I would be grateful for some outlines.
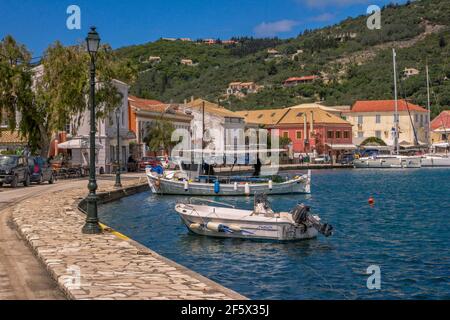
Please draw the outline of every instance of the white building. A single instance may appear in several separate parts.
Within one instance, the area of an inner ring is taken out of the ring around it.
[[[217,104],[212,103],[202,99],[192,99],[191,102],[181,106],[187,112],[194,116],[191,125],[191,130],[193,138],[193,147],[196,149],[201,149],[202,134],[203,122],[205,131],[204,138],[208,149],[220,151],[229,150],[239,145],[245,147],[245,139],[244,134],[246,127],[245,119],[244,117]]]
[[[105,118],[97,121],[96,147],[97,152],[96,163],[98,173],[108,173],[112,172],[112,165],[116,162],[117,134],[117,128],[116,115],[115,111],[111,111],[109,115]],[[81,117],[80,126],[70,125],[70,133],[67,137],[71,139],[68,143],[74,146],[80,146],[70,150],[72,163],[87,166],[89,165],[89,144],[90,122],[90,112],[88,108]],[[128,93],[129,87],[127,84],[117,80],[113,80],[114,85],[122,95],[122,102],[119,108],[120,160],[123,167],[126,167],[129,155],[129,145],[130,141],[135,139],[135,135],[129,130],[128,107]],[[59,146],[64,147],[64,144]]]

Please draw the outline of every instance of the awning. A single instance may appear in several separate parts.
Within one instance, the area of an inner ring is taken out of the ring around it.
[[[59,144],[58,145],[58,149],[68,150],[68,149],[72,150],[79,149],[89,149],[90,147],[90,145],[88,141],[87,140],[79,139],[75,139]],[[103,149],[103,146],[100,144],[96,144],[96,149]]]
[[[326,144],[333,150],[355,150],[358,148],[353,144]]]
[[[432,145],[432,147],[443,148],[448,148],[450,145],[448,142],[444,142],[440,143],[436,143]]]

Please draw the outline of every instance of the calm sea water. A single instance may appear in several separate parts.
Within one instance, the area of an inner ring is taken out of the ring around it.
[[[253,299],[450,299],[450,169],[420,169],[416,170],[321,170],[313,172],[313,194],[270,197],[274,210],[287,211],[300,202],[308,204],[327,222],[332,223],[337,232],[331,237],[292,243],[257,242],[246,240],[205,238],[189,233],[173,210],[176,203],[184,197],[156,196],[147,193],[139,194],[101,207],[101,221],[165,256],[219,283]],[[381,290],[371,290],[367,289],[367,268],[372,265],[381,267]],[[252,209],[252,199],[238,198],[216,198],[248,209]],[[368,205],[369,196],[374,196],[376,203],[374,207]]]

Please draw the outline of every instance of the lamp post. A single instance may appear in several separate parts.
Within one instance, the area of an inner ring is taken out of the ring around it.
[[[122,188],[121,179],[120,154],[120,126],[119,126],[121,110],[118,107],[115,112],[116,116],[117,132],[117,148],[116,152],[117,164],[118,166],[116,172],[116,178],[115,187],[118,188]]]
[[[95,165],[96,161],[96,137],[95,139],[96,131],[96,123],[95,100],[96,68],[95,63],[100,44],[100,38],[95,27],[92,27],[86,39],[87,49],[91,59],[90,68],[90,158],[89,181],[88,187],[89,193],[87,200],[87,216],[86,223],[81,231],[85,234],[100,234],[102,231],[99,224],[97,208],[98,200],[96,193],[98,186],[96,180],[96,169]]]

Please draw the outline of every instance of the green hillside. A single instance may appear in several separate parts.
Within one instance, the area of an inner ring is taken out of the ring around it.
[[[432,83],[433,114],[450,107],[450,6],[447,0],[422,0],[401,5],[389,5],[382,9],[382,30],[369,30],[366,25],[367,16],[347,19],[336,25],[316,30],[307,30],[296,38],[286,40],[270,39],[237,38],[238,44],[219,44],[209,45],[194,41],[190,42],[161,40],[147,44],[123,48],[117,51],[120,57],[131,59],[137,66],[140,72],[137,82],[132,86],[132,93],[142,97],[168,101],[180,102],[193,96],[214,100],[221,99],[221,104],[233,110],[264,108],[278,108],[304,102],[321,101],[329,105],[342,105],[351,104],[358,99],[388,99],[393,97],[392,55],[391,48],[396,47],[399,74],[406,67],[421,70],[420,75],[400,81],[400,94],[422,105],[426,104],[425,66],[428,61]],[[229,83],[235,81],[253,81],[265,88],[259,92],[240,99],[234,97],[227,99],[224,94]],[[283,88],[281,84],[288,77],[310,75],[321,75],[322,80],[312,84],[300,85],[294,88]],[[181,65],[181,59],[192,59],[194,66]],[[150,55],[162,58],[160,63],[148,62]],[[275,48],[280,54],[275,57],[267,52],[267,48]]]

